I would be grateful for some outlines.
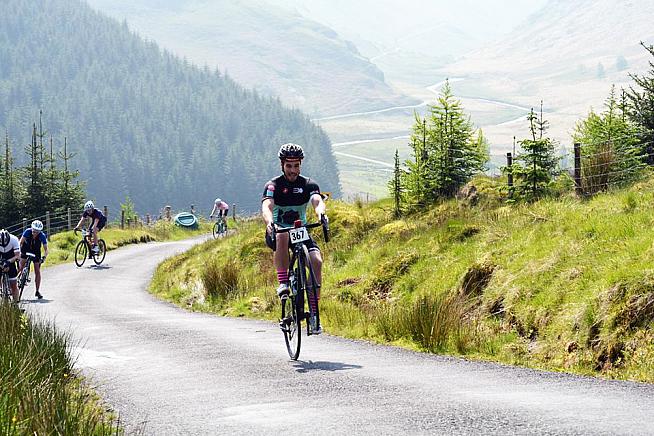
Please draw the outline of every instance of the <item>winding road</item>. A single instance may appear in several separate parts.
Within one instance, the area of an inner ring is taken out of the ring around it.
[[[59,328],[68,330],[77,342],[78,364],[110,406],[118,411],[129,432],[140,431],[147,435],[258,434],[355,434],[654,434],[654,385],[601,380],[423,354],[325,335],[304,339],[300,362],[289,362],[280,332],[274,323],[191,313],[156,299],[145,291],[156,265],[166,257],[190,248],[197,240],[136,245],[109,252],[102,267],[62,265],[45,269],[43,290],[46,300],[27,303],[30,313],[54,320]]]

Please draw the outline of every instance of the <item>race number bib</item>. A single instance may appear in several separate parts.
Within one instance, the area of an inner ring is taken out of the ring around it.
[[[298,243],[304,241],[309,240],[309,237],[307,229],[303,227],[292,229],[289,232],[290,242],[293,243]]]

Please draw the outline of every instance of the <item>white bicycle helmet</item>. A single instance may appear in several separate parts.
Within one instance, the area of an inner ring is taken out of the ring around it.
[[[10,240],[10,235],[8,231],[4,229],[3,229],[1,230],[0,231],[0,246],[5,247],[9,244]]]
[[[216,198],[215,203],[215,204],[219,204],[223,201],[219,198]]]
[[[84,211],[89,211],[93,209],[94,209],[94,203],[90,200],[86,202],[84,206]]]
[[[31,224],[31,229],[34,230],[39,231],[39,232],[43,230],[43,223],[39,220],[34,220]]]

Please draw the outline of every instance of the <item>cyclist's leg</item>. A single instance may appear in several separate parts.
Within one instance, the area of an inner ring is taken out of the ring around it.
[[[36,290],[36,294],[40,294],[39,289],[40,291],[41,278],[40,265],[40,256],[39,256],[33,260],[32,263],[34,267],[34,273]]]
[[[289,279],[288,274],[289,262],[290,262],[288,250],[288,242],[289,238],[287,233],[281,233],[276,235],[276,249],[273,253],[273,264],[275,268],[279,284],[277,291],[278,295],[288,292],[288,283]],[[272,241],[267,233],[266,236],[266,243],[272,250]]]
[[[16,264],[14,261],[10,267],[7,275],[14,303],[19,303],[19,291],[17,283],[18,271],[16,268]]]

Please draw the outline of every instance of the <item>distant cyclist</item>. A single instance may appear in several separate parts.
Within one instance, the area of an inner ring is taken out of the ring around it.
[[[216,198],[214,204],[213,209],[210,215],[210,218],[213,218],[215,214],[215,216],[227,218],[229,210],[229,205],[225,202],[220,199],[221,198]]]
[[[35,295],[39,300],[43,298],[40,292],[41,278],[41,274],[40,269],[41,265],[45,260],[48,254],[48,245],[47,238],[43,231],[43,223],[38,220],[34,220],[31,224],[30,228],[24,231],[20,239],[20,248],[21,256],[19,270],[22,270],[25,265],[27,258],[26,253],[31,253],[36,256],[33,260],[36,290]],[[45,253],[41,256],[41,246]]]
[[[95,207],[93,201],[87,201],[84,206],[84,212],[74,230],[78,230],[86,218],[91,218],[91,223],[88,229],[93,232],[93,245],[92,250],[94,254],[99,254],[98,241],[98,234],[106,225],[107,219],[101,211]]]
[[[11,235],[7,230],[3,229],[0,232],[0,269],[8,274],[9,281],[14,303],[18,303],[19,296],[17,282],[18,272],[16,268],[16,262],[20,256],[20,247],[18,237]]]
[[[280,227],[292,227],[297,219],[306,225],[306,209],[309,202],[319,217],[325,216],[326,206],[321,195],[318,184],[310,178],[300,175],[301,165],[304,154],[301,146],[293,143],[288,143],[281,146],[278,153],[283,174],[267,182],[264,187],[262,202],[262,215],[266,225],[266,244],[273,250],[271,236],[274,224]],[[279,233],[276,242],[277,246],[273,256],[273,261],[279,283],[277,294],[281,297],[290,293],[288,271],[289,266],[288,233]],[[317,285],[320,286],[322,279],[321,275],[322,259],[320,249],[312,238],[307,243],[310,260],[316,276]],[[321,326],[312,326],[313,334],[319,334],[323,331]],[[316,296],[320,297],[318,288]]]

